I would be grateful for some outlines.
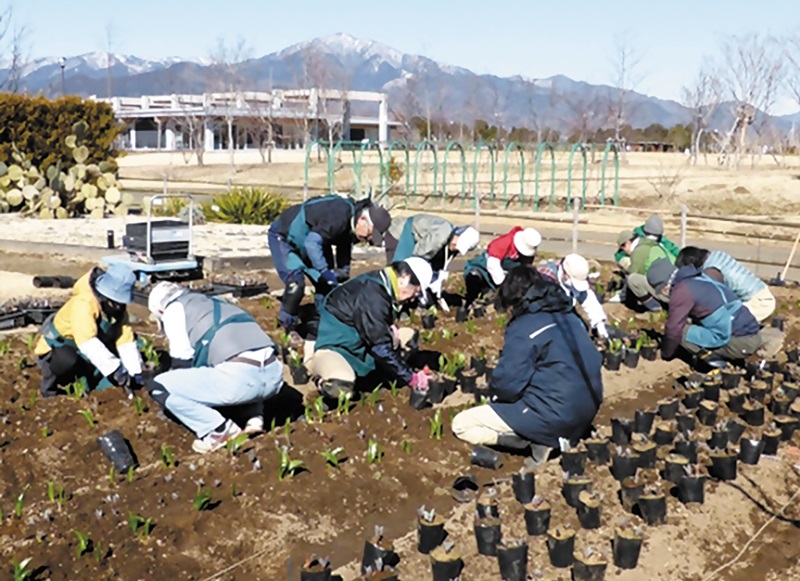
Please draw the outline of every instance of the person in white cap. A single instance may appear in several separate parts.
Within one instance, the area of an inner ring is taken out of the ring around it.
[[[459,255],[465,255],[478,245],[480,236],[477,230],[469,226],[457,226],[440,217],[424,214],[418,214],[407,218],[395,218],[384,238],[384,245],[386,252],[387,264],[405,259],[412,256],[418,256],[429,261],[434,272],[434,281],[430,289],[441,301],[442,285],[449,276],[448,267],[453,258]]]
[[[580,304],[585,313],[590,325],[596,332],[599,337],[607,338],[609,334],[606,323],[607,319],[605,312],[595,293],[591,288],[588,280],[590,270],[589,265],[585,258],[577,254],[569,254],[557,262],[548,261],[539,266],[540,274],[558,284],[561,288],[573,302]]]
[[[542,240],[541,234],[534,228],[524,228],[517,226],[507,233],[491,241],[487,247],[486,251],[465,264],[464,273],[466,285],[466,293],[465,302],[467,307],[471,306],[474,301],[488,290],[496,290],[505,279],[506,273],[517,266],[532,264],[538,247]]]
[[[382,270],[362,274],[340,285],[326,297],[320,310],[321,314],[317,339],[307,366],[313,380],[324,395],[335,399],[342,393],[353,393],[357,379],[364,378],[376,371],[389,380],[421,390],[428,388],[428,375],[423,371],[414,371],[402,357],[402,350],[412,342],[416,333],[410,329],[398,329],[395,325],[402,304],[413,300],[425,292],[431,283],[433,272],[429,263],[420,257],[411,257],[395,262]]]

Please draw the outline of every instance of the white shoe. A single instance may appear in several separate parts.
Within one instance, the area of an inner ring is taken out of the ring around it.
[[[264,420],[261,416],[257,416],[249,419],[246,423],[243,431],[247,434],[252,435],[258,434],[264,432]]]
[[[242,430],[234,423],[230,420],[227,420],[224,425],[222,431],[213,431],[201,439],[195,439],[192,445],[192,449],[196,452],[203,454],[217,450],[224,447],[229,439],[233,438],[241,434]]]
[[[618,292],[615,294],[606,301],[608,303],[620,303],[622,302],[621,297],[621,293]]]

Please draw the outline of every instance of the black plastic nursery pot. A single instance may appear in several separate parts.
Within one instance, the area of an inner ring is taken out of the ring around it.
[[[772,456],[776,455],[778,450],[779,444],[781,440],[781,430],[776,428],[771,430],[765,430],[762,434],[762,441],[764,445],[762,452],[763,455]]]
[[[470,461],[472,465],[494,470],[500,469],[503,465],[502,455],[498,452],[490,448],[483,446],[475,446],[472,451]]]
[[[416,410],[420,410],[425,408],[430,407],[431,403],[429,399],[429,391],[420,391],[412,389],[410,393],[409,400],[409,405]]]
[[[799,423],[796,418],[789,416],[778,416],[774,418],[774,422],[781,431],[781,441],[787,441],[791,439]]]
[[[515,542],[501,543],[497,548],[497,553],[500,576],[503,581],[526,581],[527,577],[528,561],[528,543],[520,540]]]
[[[443,388],[443,392],[445,397],[455,392],[457,384],[456,378],[444,375],[440,375],[440,381]]]
[[[744,405],[747,400],[747,392],[743,389],[738,389],[731,391],[727,404],[730,411],[737,414],[741,414],[744,410]]]
[[[763,406],[756,402],[746,402],[743,407],[743,411],[741,415],[742,419],[750,426],[763,426],[765,419],[765,411]]]
[[[427,394],[427,400],[432,404],[437,404],[442,402],[446,394],[444,382],[440,379],[432,380],[429,382]]]
[[[473,396],[475,403],[481,403],[485,397],[488,400],[491,394],[489,388],[479,388],[477,386],[473,393]]]
[[[626,350],[623,358],[623,362],[626,367],[633,369],[637,368],[640,360],[640,352],[632,350]]]
[[[800,352],[796,346],[786,351],[787,358],[789,363],[798,363],[800,360]]]
[[[703,398],[703,388],[687,389],[683,395],[681,400],[684,406],[688,409],[694,409],[698,407]]]
[[[677,484],[686,473],[684,468],[689,465],[690,461],[685,457],[679,454],[670,454],[665,458],[664,479],[675,484]]]
[[[549,528],[551,514],[551,510],[549,504],[544,499],[524,506],[524,519],[528,536],[537,536],[546,534]]]
[[[674,453],[678,454],[688,459],[689,463],[697,463],[697,450],[698,442],[695,440],[679,440],[674,443],[673,449]]]
[[[469,310],[463,307],[459,307],[456,312],[455,321],[458,323],[463,323],[467,321],[469,317]]]
[[[784,396],[776,395],[771,400],[768,407],[772,414],[776,416],[783,415],[788,415],[790,406],[792,402],[788,397]]]
[[[494,497],[487,495],[482,495],[476,502],[476,511],[478,519],[494,519],[499,518],[499,507]]]
[[[647,442],[635,443],[631,446],[635,453],[638,454],[638,467],[641,469],[645,469],[654,468],[656,461],[656,457],[657,447],[655,443],[648,440]]]
[[[676,434],[676,428],[675,424],[667,422],[663,422],[656,425],[655,431],[653,436],[653,440],[656,444],[661,446],[670,444],[674,441]]]
[[[766,363],[765,370],[763,370],[757,374],[755,380],[759,380],[765,383],[770,390],[773,386],[774,388],[775,377],[774,373],[778,371],[780,367],[778,363],[774,361]]]
[[[129,443],[119,430],[113,430],[97,438],[100,449],[105,456],[111,461],[118,473],[125,474],[128,470],[137,466],[137,462]]]
[[[399,563],[400,559],[398,555],[394,550],[393,544],[389,540],[385,539],[381,536],[375,536],[366,540],[362,557],[361,570],[362,575],[367,574],[368,568],[372,571],[380,570],[384,566],[394,567]]]
[[[646,524],[652,526],[666,524],[667,508],[666,496],[662,493],[653,493],[649,494],[645,493],[638,499],[638,504],[642,517]]]
[[[606,558],[598,553],[592,554],[588,556],[579,553],[574,556],[574,562],[572,568],[572,581],[604,581],[608,563]]]
[[[688,413],[686,414],[678,414],[675,418],[678,431],[685,434],[694,430],[696,426],[696,417]]]
[[[622,454],[612,453],[612,461],[610,470],[613,477],[620,482],[627,478],[635,476],[638,469],[639,461],[638,455],[627,448],[627,452]]]
[[[631,529],[626,529],[617,531],[613,543],[613,558],[615,566],[621,569],[633,569],[637,566],[641,550],[643,540],[642,535]]]
[[[480,306],[475,306],[472,311],[473,317],[476,318],[481,318],[485,317],[486,313],[486,310],[484,306],[478,305]]]
[[[399,574],[395,568],[387,566],[380,571],[376,571],[365,574],[359,578],[359,581],[399,581]],[[341,579],[341,577],[332,577],[332,579]]]
[[[623,357],[621,352],[615,352],[605,351],[603,363],[605,368],[610,371],[618,371],[620,368],[622,363]]]
[[[605,438],[598,439],[589,439],[584,442],[587,450],[587,455],[588,459],[598,465],[603,465],[610,462],[610,452],[609,441]]]
[[[552,566],[558,568],[565,568],[571,566],[574,560],[574,551],[575,531],[568,528],[557,528],[547,531],[547,541],[548,555]]]
[[[709,474],[711,477],[721,481],[726,481],[735,480],[737,473],[737,466],[738,458],[735,454],[726,450],[713,452],[710,454],[711,464],[708,468]]]
[[[655,412],[651,410],[635,410],[632,430],[634,433],[645,434],[649,434],[652,428],[655,418]]]
[[[676,417],[679,407],[679,402],[677,398],[668,398],[658,402],[657,412],[660,418],[664,420],[671,420]]]
[[[301,569],[300,577],[301,581],[330,581],[332,574],[331,566],[329,561],[313,557],[306,561],[306,562]]]
[[[728,433],[728,439],[729,443],[734,445],[738,443],[738,442],[745,430],[746,426],[740,422],[734,419],[730,419],[726,425],[726,429]]]
[[[469,370],[465,370],[461,373],[460,382],[461,391],[468,394],[475,393],[477,383],[477,379],[478,375],[476,371],[471,369]]]
[[[581,492],[592,490],[592,483],[590,479],[580,476],[568,478],[562,485],[562,494],[569,507],[577,508],[579,501],[578,499]]]
[[[583,475],[585,471],[585,463],[588,456],[587,450],[579,448],[574,448],[563,451],[560,458],[560,466],[564,472],[574,475]]]
[[[786,396],[790,401],[794,401],[798,397],[800,396],[800,387],[796,383],[788,382],[784,382],[781,387]]]
[[[433,520],[427,521],[423,516],[418,517],[417,527],[418,533],[418,545],[417,550],[423,554],[428,554],[445,540],[446,535],[444,527],[445,523],[444,519],[438,515],[434,515]]]
[[[763,381],[754,381],[750,386],[748,396],[750,400],[759,402],[763,404],[765,402],[767,394],[769,393],[771,388]]]
[[[633,428],[632,421],[625,418],[612,418],[611,421],[612,434],[611,439],[614,444],[624,446],[629,444]]]
[[[486,360],[480,357],[472,356],[470,362],[470,368],[475,371],[477,376],[482,376],[486,371]]]
[[[763,441],[747,438],[742,438],[739,443],[740,448],[739,455],[739,459],[743,464],[754,465],[758,464],[765,445]]]
[[[725,449],[729,443],[729,438],[727,430],[713,430],[711,436],[707,441],[707,445],[712,449]]]
[[[309,376],[308,371],[305,366],[301,364],[300,366],[290,366],[290,371],[292,379],[295,384],[305,384],[309,382]]]
[[[524,469],[518,472],[517,472],[512,475],[512,486],[515,498],[520,504],[527,504],[531,502],[535,495],[535,474],[533,471]]]
[[[707,400],[711,401],[718,402],[720,398],[720,383],[715,381],[707,381],[702,384],[703,394],[703,400]]]
[[[715,401],[703,400],[698,407],[696,414],[700,423],[705,426],[712,426],[716,423],[718,411],[718,405]]]
[[[433,329],[435,326],[435,322],[436,320],[434,315],[430,313],[427,313],[422,315],[421,319],[422,323],[424,329]]]
[[[583,529],[596,529],[601,527],[601,514],[600,505],[601,503],[599,495],[586,491],[584,491],[579,494],[576,510],[580,524]]]
[[[649,361],[656,361],[658,354],[658,347],[655,345],[650,345],[646,346],[642,346],[640,350],[640,354],[642,359]]]
[[[706,478],[702,475],[696,476],[687,476],[680,479],[678,483],[678,494],[679,500],[685,504],[692,503],[704,503],[704,487]]]
[[[784,331],[785,325],[785,319],[782,317],[778,316],[773,318],[771,326],[776,329],[780,331]]]
[[[721,374],[722,388],[728,390],[737,388],[743,376],[742,372],[738,370],[733,371],[722,371]]]
[[[498,544],[502,541],[500,520],[496,518],[485,518],[476,520],[474,527],[478,553],[485,556],[497,556],[498,552]]]
[[[639,481],[634,477],[624,479],[621,483],[620,492],[620,498],[623,509],[629,512],[633,512],[633,510],[644,491],[644,483]]]
[[[432,569],[432,577],[433,581],[451,581],[458,578],[463,570],[464,564],[459,552],[455,549],[444,546],[438,546],[430,552],[431,565]]]
[[[790,405],[789,414],[792,418],[793,417],[800,419],[800,400],[796,400]]]

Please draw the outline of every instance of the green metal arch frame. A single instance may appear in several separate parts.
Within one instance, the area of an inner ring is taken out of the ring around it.
[[[335,192],[335,161],[337,154],[342,151],[342,146],[346,144],[357,145],[355,144],[361,145],[361,142],[355,142],[351,141],[339,140],[333,145],[328,154],[328,178],[327,180],[329,193]],[[357,163],[356,150],[352,147],[351,152],[353,156],[353,161],[354,167]]]
[[[490,197],[491,201],[495,201],[495,190],[494,186],[495,170],[495,148],[491,143],[481,140],[476,143],[473,165],[473,193],[477,192],[477,187],[478,171],[481,151],[484,147],[489,150],[490,168]]]
[[[583,163],[582,182],[583,180],[582,195],[582,204],[581,209],[585,208],[586,202],[587,180],[587,148],[585,144],[579,142],[574,144],[571,149],[569,157],[568,166],[567,193],[568,204],[572,199],[572,182],[573,160],[575,152],[580,149],[582,155]]]
[[[505,149],[503,176],[503,199],[507,208],[508,206],[508,174],[511,149],[516,149],[519,151],[521,163],[520,186],[520,207],[524,206],[525,163],[524,148],[522,144],[513,141],[508,143]]]
[[[408,199],[410,188],[410,173],[411,169],[410,164],[410,155],[408,143],[403,141],[390,141],[387,147],[387,155],[385,158],[385,180],[387,184],[391,184],[389,173],[393,150],[396,148],[400,148],[405,154],[405,169],[404,173],[405,179],[405,203],[408,204]]]
[[[436,147],[434,143],[428,140],[423,140],[417,145],[414,166],[414,181],[413,194],[416,199],[418,192],[418,176],[420,163],[420,155],[425,149],[429,149],[432,151],[434,160],[434,170],[433,185],[432,192],[435,197],[438,181],[438,172],[439,168],[438,159],[438,155]]]
[[[467,174],[466,155],[463,147],[458,141],[452,140],[446,144],[445,153],[443,164],[442,186],[443,198],[443,202],[447,202],[447,167],[449,154],[453,149],[457,149],[459,151],[461,160],[461,188],[462,206],[466,192],[466,178]]]
[[[615,172],[614,177],[614,186],[613,205],[617,206],[619,202],[619,149],[616,143],[609,141],[605,144],[601,167],[601,182],[600,205],[605,205],[606,191],[606,181],[605,179],[609,152],[613,151],[614,155],[614,168]]]
[[[556,172],[555,150],[552,144],[548,142],[541,142],[537,148],[535,162],[535,177],[534,175],[535,188],[534,211],[539,211],[540,207],[539,184],[539,179],[541,167],[541,161],[544,151],[548,150],[550,154],[551,164],[551,189],[549,199],[549,206],[552,210],[555,202]]]
[[[360,193],[362,184],[363,155],[366,150],[376,143],[365,139],[361,144],[358,158],[354,165],[354,172],[356,176],[356,191]],[[380,192],[383,192],[383,155],[381,147],[377,147],[379,158],[379,188]]]

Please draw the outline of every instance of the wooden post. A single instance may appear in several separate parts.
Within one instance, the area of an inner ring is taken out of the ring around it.
[[[799,231],[796,237],[789,257],[782,272],[781,277],[781,281],[785,281],[790,267],[797,249],[798,243],[800,243],[800,233]]]
[[[686,205],[681,205],[680,228],[680,247],[682,248],[686,246],[686,242],[688,221],[688,209]]]
[[[578,239],[579,217],[579,213],[580,209],[581,201],[580,197],[574,197],[572,201],[573,201],[573,218],[572,241],[572,252],[577,254],[578,248]]]

